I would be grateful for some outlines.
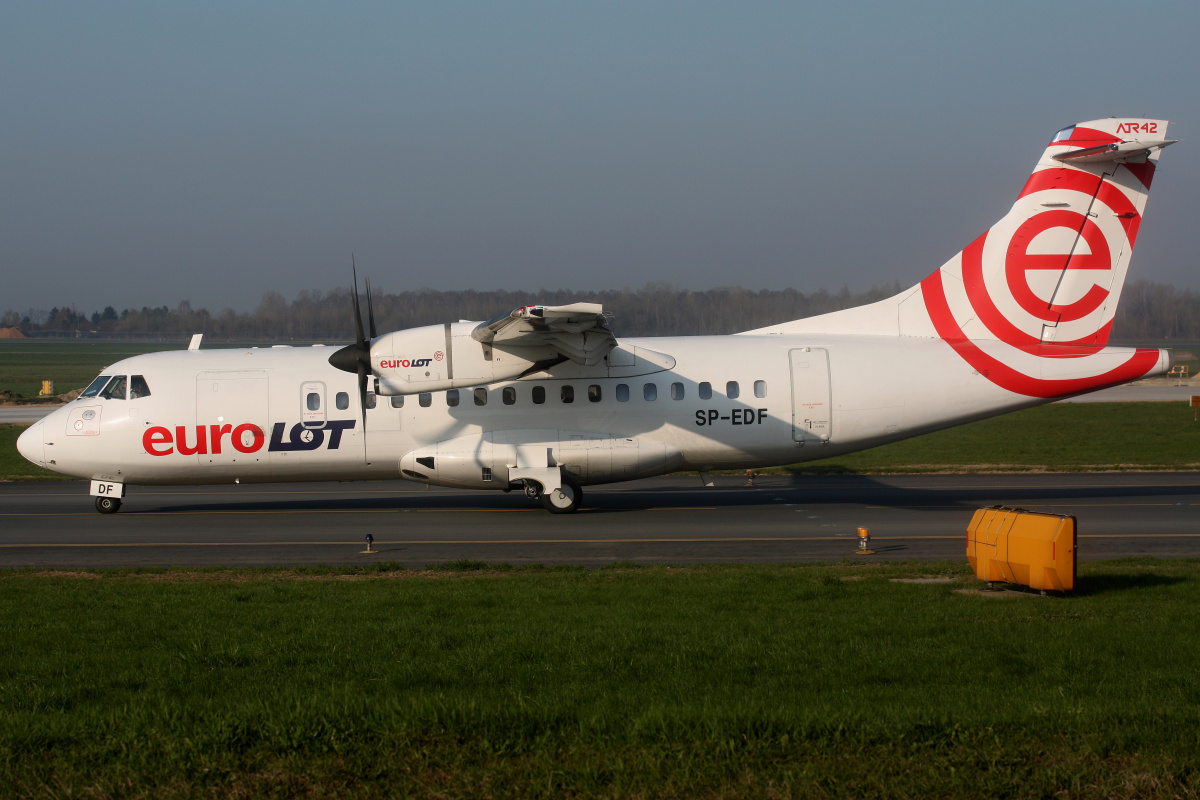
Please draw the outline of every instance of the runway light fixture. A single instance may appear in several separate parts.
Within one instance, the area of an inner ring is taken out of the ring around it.
[[[370,554],[376,552],[372,550],[372,544],[374,540],[373,534],[369,533],[364,537],[367,543],[367,548],[363,553]]]
[[[859,540],[859,546],[856,552],[859,555],[869,555],[876,554],[874,550],[869,549],[870,537],[869,529],[865,527],[857,527],[857,533]]]

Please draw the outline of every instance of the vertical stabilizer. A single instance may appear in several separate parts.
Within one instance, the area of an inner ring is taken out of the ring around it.
[[[928,302],[951,313],[952,321],[970,339],[996,339],[1012,345],[1029,346],[1045,343],[1103,346],[1107,342],[1161,148],[1167,145],[1165,120],[1111,119],[1083,123],[1060,130],[1049,144],[1008,215],[922,284]]]
[[[1106,347],[1161,149],[1174,142],[1166,138],[1167,121],[1112,117],[1062,128],[1051,140],[1010,211],[992,227],[917,286],[878,303],[748,332],[754,334],[825,333],[941,337],[979,373],[1007,390],[1032,397],[1056,397],[1129,381],[1164,368],[1166,356],[1156,350],[1130,350]]]
[[[1165,362],[1160,351],[1106,348],[1159,155],[1171,141],[1166,138],[1167,121],[1114,118],[1082,123],[1060,130],[1049,144],[1009,213],[919,286],[921,293],[901,305],[900,314],[915,334],[926,321],[979,373],[1012,392],[1035,397],[1059,397],[1132,380],[1160,369]]]

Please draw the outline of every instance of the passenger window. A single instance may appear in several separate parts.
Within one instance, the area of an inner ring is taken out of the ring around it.
[[[698,394],[700,399],[707,400],[712,398],[712,388],[710,382],[701,382],[698,387]]]
[[[366,409],[372,409],[376,408],[377,404],[377,398],[375,392],[368,392],[366,396]]]
[[[569,385],[562,385],[560,392],[560,398],[562,403],[573,403],[574,399],[574,393],[573,386]]]
[[[644,389],[643,393],[645,401],[654,401],[657,397],[657,386],[653,383],[644,384]]]
[[[756,398],[765,398],[767,395],[766,382],[763,380],[756,380],[754,383],[754,394]]]
[[[618,384],[615,388],[615,394],[617,402],[627,402],[629,399],[629,387],[625,384]]]
[[[516,392],[514,387],[508,386],[510,387],[504,387],[502,391],[502,400],[505,405],[513,405],[516,401]]]
[[[135,375],[131,377],[129,395],[131,400],[150,396],[150,391],[144,377],[140,375]]]
[[[126,397],[126,385],[127,381],[125,376],[115,376],[99,396],[105,399],[120,399],[124,400]]]
[[[597,385],[590,385],[588,388],[588,398],[590,402],[599,402],[602,398],[601,386]]]
[[[425,393],[419,393],[419,405],[426,408],[431,406],[432,398],[432,394],[427,392]]]
[[[102,375],[96,378],[84,391],[81,395],[81,397],[93,397],[97,395],[103,387],[107,384],[111,377],[112,376]]]
[[[740,393],[740,389],[737,381],[728,381],[726,391],[727,397],[731,399],[735,399],[739,397]]]
[[[473,393],[474,399],[475,406],[485,406],[487,402],[487,388],[475,388]]]
[[[534,404],[543,404],[545,401],[545,391],[544,387],[539,385],[540,386],[534,386],[532,390],[532,400]]]
[[[344,392],[338,392],[335,396],[335,405],[338,410],[346,410],[349,406],[349,400],[348,393]]]
[[[684,399],[684,386],[681,382],[676,382],[671,384],[671,398],[676,401]]]
[[[393,409],[402,408],[404,404],[404,395],[398,395],[390,397],[390,404]]]
[[[306,405],[308,410],[313,411],[319,411],[321,406],[320,398],[320,394],[316,392],[309,392],[306,397]]]
[[[459,404],[459,390],[455,389],[451,389],[446,391],[446,399],[448,407],[457,407]]]

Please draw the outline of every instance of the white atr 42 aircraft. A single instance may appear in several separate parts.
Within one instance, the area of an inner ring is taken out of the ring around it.
[[[332,352],[321,346],[199,350],[197,336],[188,350],[140,355],[109,366],[80,397],[29,428],[18,440],[19,452],[39,466],[89,480],[98,511],[116,512],[128,485],[402,478],[423,483],[472,489],[523,490],[553,513],[574,512],[582,499],[581,487],[689,470],[740,469],[821,459],[1165,372],[1172,363],[1167,351],[1106,346],[1160,151],[1169,144],[1166,120],[1111,118],[1066,127],[1055,134],[1008,215],[919,284],[889,299],[861,307],[725,336],[615,340],[600,305],[526,306],[487,322],[455,322],[376,335],[368,285],[369,339],[364,335],[356,288],[354,303],[357,342]]]

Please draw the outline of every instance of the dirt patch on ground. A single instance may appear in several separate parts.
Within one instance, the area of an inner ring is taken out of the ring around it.
[[[1000,588],[995,589],[975,588],[954,589],[955,593],[964,595],[985,597],[997,599],[1044,598],[1048,596],[1033,590],[1024,591],[1016,589]]]
[[[924,577],[902,578],[890,578],[889,580],[895,583],[918,584],[948,584],[960,582],[960,579],[951,577],[926,576]]]
[[[499,570],[474,570],[466,571],[444,570],[392,570],[355,573],[309,573],[287,570],[246,571],[232,570],[180,570],[167,568],[162,571],[134,572],[124,573],[118,570],[105,574],[65,571],[39,571],[20,573],[28,576],[48,578],[99,578],[154,583],[251,583],[274,582],[353,582],[383,580],[426,579],[450,579],[466,577],[512,575],[513,571]]]
[[[1050,473],[1059,474],[1080,472],[1095,473],[1123,473],[1194,470],[1200,467],[1200,462],[1191,462],[1184,464],[1142,464],[1132,465],[1110,464],[1081,464],[1056,466],[1011,464],[906,464],[893,469],[880,469],[864,470],[856,474],[869,475],[938,474],[1001,474],[1014,472],[1036,474]]]

